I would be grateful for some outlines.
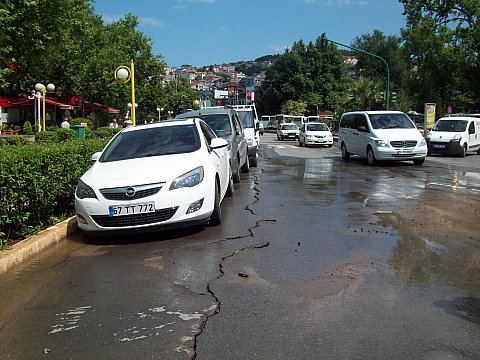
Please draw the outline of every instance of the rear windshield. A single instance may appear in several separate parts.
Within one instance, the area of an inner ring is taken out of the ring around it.
[[[253,112],[251,111],[237,111],[237,113],[239,117],[243,128],[254,128],[254,119]]]
[[[107,146],[99,162],[108,162],[145,157],[175,154],[188,153],[196,151],[200,148],[200,143],[198,134],[194,125],[183,125],[179,126],[168,126],[148,128],[134,131],[122,132]]]
[[[415,126],[408,116],[404,114],[369,114],[369,116],[371,123],[373,129],[384,129],[405,128],[415,128]]]
[[[203,115],[197,116],[208,124],[209,126],[215,133],[219,137],[223,137],[228,136],[232,134],[232,130],[230,120],[228,114],[211,114],[207,115]]]
[[[439,120],[434,126],[432,130],[435,131],[456,132],[463,132],[467,129],[468,121],[464,120]]]
[[[307,124],[306,126],[306,130],[309,131],[327,131],[330,129],[324,124]]]

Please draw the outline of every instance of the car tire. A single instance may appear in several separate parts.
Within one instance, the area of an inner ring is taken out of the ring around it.
[[[350,153],[348,152],[344,143],[342,143],[341,148],[342,157],[344,161],[349,161],[350,159]]]
[[[217,183],[216,182],[215,189],[214,208],[209,220],[209,225],[212,226],[217,226],[221,224],[222,222],[222,216],[220,204],[220,198],[219,191]]]
[[[413,161],[414,165],[422,165],[424,163],[425,159],[426,158],[423,158],[419,159],[414,159]]]
[[[244,164],[242,165],[241,170],[244,174],[245,173],[249,172],[250,168],[250,165],[248,156],[246,156],[246,159]]]
[[[238,162],[237,160],[236,165],[233,169],[232,167],[233,175],[233,182],[235,183],[239,183],[240,181],[240,166]]]
[[[250,161],[250,166],[253,167],[257,167],[258,165],[258,152],[251,158],[252,159],[248,161]]]
[[[458,155],[461,157],[465,157],[466,155],[467,148],[467,144],[465,143],[462,148],[461,153]]]
[[[480,148],[477,152],[477,155],[480,155]]]
[[[367,160],[369,165],[372,166],[376,165],[377,161],[374,154],[373,149],[370,147],[368,147],[367,150]]]
[[[229,177],[228,185],[225,196],[230,197],[232,197],[233,196],[235,192],[233,178],[232,170],[230,168]]]

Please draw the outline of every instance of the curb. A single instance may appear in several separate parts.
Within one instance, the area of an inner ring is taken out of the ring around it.
[[[40,232],[33,236],[14,244],[12,248],[8,250],[0,251],[0,274],[1,274],[27,260],[48,247],[61,241],[78,230],[77,220],[74,216]]]

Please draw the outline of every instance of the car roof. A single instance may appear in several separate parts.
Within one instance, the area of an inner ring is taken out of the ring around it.
[[[157,122],[146,124],[140,124],[136,126],[132,127],[128,127],[123,129],[122,132],[137,131],[144,129],[155,127],[173,126],[178,125],[190,125],[195,124],[196,119],[192,118],[185,118],[183,119],[177,119],[163,120],[159,122]]]
[[[176,119],[191,117],[201,116],[211,114],[227,114],[232,115],[235,111],[236,110],[229,108],[225,108],[221,107],[223,108],[206,108],[198,110],[194,110],[190,111],[177,115]]]
[[[357,113],[366,114],[403,114],[405,113],[400,111],[382,110],[358,110],[360,111],[355,111],[344,113],[347,114],[359,114]]]
[[[480,118],[471,116],[467,115],[463,116],[457,115],[453,115],[455,116],[446,116],[439,119],[436,121],[443,120],[467,120],[478,121],[479,119]]]

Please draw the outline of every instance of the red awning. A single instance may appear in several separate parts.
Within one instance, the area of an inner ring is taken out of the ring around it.
[[[108,112],[111,114],[119,114],[120,112],[120,110],[110,107],[108,107]]]
[[[9,107],[9,99],[2,97],[0,97],[0,107]]]
[[[23,107],[34,106],[35,97],[25,97],[19,99],[9,100],[8,102],[10,107],[15,107],[19,108]],[[64,110],[73,110],[74,108],[72,105],[66,104],[47,98],[45,98],[45,103],[50,105],[57,106]]]

